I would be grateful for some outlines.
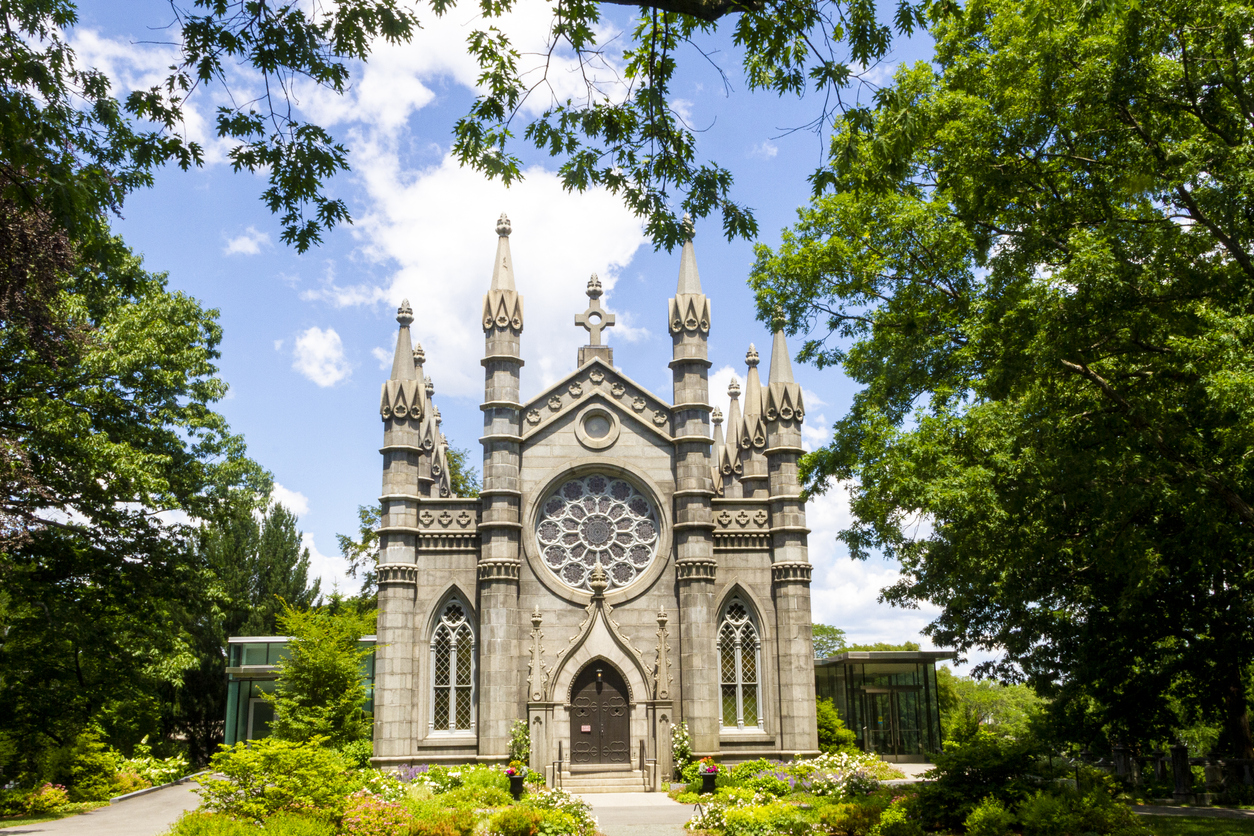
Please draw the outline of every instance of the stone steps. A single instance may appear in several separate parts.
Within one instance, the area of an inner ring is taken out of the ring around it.
[[[639,770],[619,770],[602,772],[562,772],[560,787],[573,793],[608,793],[645,792],[644,774]]]

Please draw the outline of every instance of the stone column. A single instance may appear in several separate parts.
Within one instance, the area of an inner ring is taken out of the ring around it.
[[[701,289],[689,225],[689,236],[683,246],[676,296],[669,302],[668,327],[673,339],[673,434],[676,439],[675,468],[674,531],[680,612],[679,617],[682,718],[688,722],[695,751],[710,752],[718,749],[718,665],[715,636],[714,585],[716,566],[713,553],[712,485],[710,475],[711,438],[708,387],[708,336],[710,325],[710,302]]]
[[[786,752],[813,752],[818,749],[815,707],[815,684],[810,597],[811,566],[808,561],[808,533],[797,468],[798,457],[802,454],[801,427],[804,415],[801,387],[793,379],[782,321],[776,320],[768,384],[763,393],[763,413],[767,434],[766,455],[771,505],[772,580],[775,609],[782,749]]]
[[[478,726],[479,753],[482,757],[503,759],[508,755],[509,729],[514,720],[526,718],[519,660],[522,651],[520,619],[518,611],[520,560],[520,446],[520,337],[523,327],[522,298],[515,289],[509,245],[510,223],[503,213],[497,224],[498,245],[491,286],[484,300],[485,366],[484,434],[481,440],[484,450],[480,557],[477,576],[480,631]]]
[[[397,312],[399,328],[392,373],[382,389],[380,411],[384,424],[383,469],[378,569],[378,612],[374,728],[375,758],[392,760],[412,753],[417,731],[414,725],[415,688],[414,653],[414,617],[418,553],[417,530],[418,504],[431,493],[430,457],[422,442],[422,427],[429,410],[420,368],[421,349],[412,349],[409,327],[414,318],[407,299]]]

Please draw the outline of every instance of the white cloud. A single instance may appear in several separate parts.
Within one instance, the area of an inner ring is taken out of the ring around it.
[[[287,488],[276,482],[273,486],[270,499],[274,502],[282,505],[298,517],[306,515],[309,510],[309,502],[307,497],[301,493]]]
[[[380,347],[376,347],[371,350],[372,356],[378,361],[380,369],[386,371],[390,370],[394,356],[394,351]]]
[[[276,351],[281,351],[285,341],[282,339],[277,339],[273,341],[273,346]]]
[[[263,246],[269,247],[272,243],[269,233],[258,231],[254,226],[249,226],[241,235],[228,239],[223,251],[224,255],[256,255],[260,253]]]
[[[327,596],[335,587],[348,596],[355,594],[360,590],[360,581],[350,578],[347,573],[347,563],[341,555],[325,555],[318,550],[313,533],[302,533],[302,546],[309,550],[310,562],[309,573],[311,578],[318,577],[321,581],[321,593]]]
[[[324,279],[320,288],[302,291],[299,297],[304,301],[320,301],[327,302],[337,308],[341,308],[369,304],[385,300],[382,288],[363,284],[344,286],[335,284],[333,279]]]
[[[296,338],[293,352],[294,360],[292,368],[300,373],[320,387],[330,387],[348,377],[351,372],[351,367],[344,354],[342,342],[337,332],[330,328],[323,330],[317,327],[310,327]]]
[[[470,396],[482,393],[483,334],[479,325],[483,295],[489,285],[497,241],[494,225],[501,210],[511,217],[513,232],[510,241],[516,284],[525,301],[522,341],[527,360],[523,381],[524,394],[533,393],[574,369],[577,348],[586,341],[586,332],[573,326],[573,316],[586,308],[585,288],[590,273],[598,273],[605,291],[603,306],[611,312],[618,274],[645,241],[641,223],[616,198],[601,189],[573,195],[564,192],[556,175],[539,168],[527,169],[525,179],[507,189],[445,158],[441,165],[407,176],[395,153],[376,146],[358,158],[358,173],[374,203],[355,226],[365,239],[370,256],[400,265],[386,287],[375,290],[392,308],[408,297],[416,317],[411,331],[427,352],[426,368],[443,394]],[[607,331],[609,344],[648,334],[624,322]]]
[[[753,146],[750,151],[750,155],[764,159],[771,159],[777,156],[778,152],[778,147],[773,143],[768,140],[764,141]]]

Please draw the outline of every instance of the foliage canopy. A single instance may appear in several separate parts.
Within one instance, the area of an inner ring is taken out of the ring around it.
[[[1253,647],[1254,358],[1252,121],[1254,8],[1225,0],[1120,5],[1057,0],[983,1],[933,12],[936,64],[902,68],[866,120],[844,119],[833,141],[832,164],[821,178],[833,191],[810,204],[776,252],[761,247],[753,276],[763,317],[781,304],[794,330],[818,329],[800,356],[821,366],[839,364],[863,386],[827,447],[804,460],[804,476],[811,492],[852,479],[854,523],[841,535],[857,558],[879,550],[900,560],[905,574],[885,597],[904,606],[927,600],[944,608],[927,630],[941,647],[1004,649],[1005,657],[981,671],[1027,680],[1063,711],[1090,700],[1108,733],[1143,740],[1188,721],[1172,705],[1222,721],[1227,753],[1254,756],[1244,698]]]

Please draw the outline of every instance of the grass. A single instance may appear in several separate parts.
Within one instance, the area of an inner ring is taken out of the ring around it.
[[[1221,836],[1254,834],[1254,818],[1239,819],[1181,816],[1145,815],[1137,818],[1157,836]]]
[[[30,816],[0,817],[0,827],[5,829],[57,820],[109,805],[107,802],[87,802],[67,804],[55,812],[40,815]]]

